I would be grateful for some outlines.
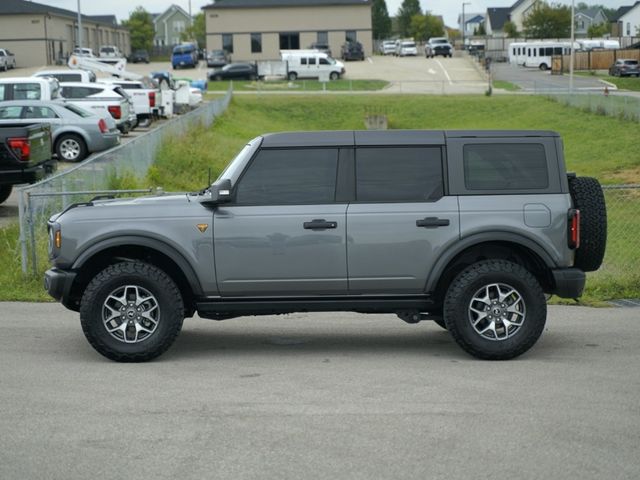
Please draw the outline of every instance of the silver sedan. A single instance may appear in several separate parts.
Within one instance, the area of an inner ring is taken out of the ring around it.
[[[57,154],[58,160],[74,162],[81,161],[89,154],[110,148],[120,143],[120,134],[112,117],[104,118],[71,104],[60,101],[17,100],[0,102],[0,125],[11,124],[22,124],[45,123],[51,124],[53,153]]]

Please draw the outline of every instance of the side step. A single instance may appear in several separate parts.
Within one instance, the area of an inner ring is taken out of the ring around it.
[[[266,315],[283,314],[299,312],[316,312],[349,311],[361,313],[395,313],[399,311],[420,311],[424,312],[432,310],[434,306],[432,299],[426,295],[416,296],[363,296],[351,297],[347,296],[327,297],[282,297],[230,298],[212,298],[202,299],[195,304],[199,317],[220,320],[249,315]]]

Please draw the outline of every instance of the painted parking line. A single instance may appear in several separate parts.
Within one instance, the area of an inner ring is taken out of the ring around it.
[[[447,71],[440,61],[438,59],[434,59],[438,65],[439,65],[448,81],[450,85],[453,85],[453,83]]]

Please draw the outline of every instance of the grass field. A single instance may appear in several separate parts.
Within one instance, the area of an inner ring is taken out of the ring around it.
[[[492,83],[493,88],[498,89],[506,90],[507,91],[512,92],[521,90],[521,88],[517,85],[507,81],[498,80],[494,80]]]
[[[210,168],[213,179],[249,139],[266,132],[298,130],[363,129],[366,114],[387,114],[391,129],[525,129],[558,131],[563,138],[568,169],[582,175],[595,176],[605,183],[640,183],[640,158],[637,154],[637,124],[626,120],[587,113],[540,97],[518,96],[466,96],[458,97],[369,95],[365,96],[237,95],[233,100],[228,111],[209,129],[196,129],[183,138],[167,141],[144,182],[129,187],[161,186],[167,191],[198,190],[206,186]],[[605,268],[595,274],[589,274],[588,288],[584,300],[592,303],[613,298],[640,297],[640,275],[636,267],[640,264],[640,247],[636,241],[640,236],[640,222],[638,212],[640,197],[632,192],[608,192],[607,196],[610,221],[610,237]],[[24,279],[20,273],[17,227],[0,231],[0,272],[0,300],[41,300],[46,298],[41,286],[42,277]],[[39,267],[42,272],[47,265],[44,260]]]

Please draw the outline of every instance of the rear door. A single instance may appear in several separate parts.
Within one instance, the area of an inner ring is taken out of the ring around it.
[[[349,291],[356,294],[395,293],[423,293],[425,288],[427,277],[435,261],[444,249],[459,238],[459,222],[457,198],[445,195],[443,176],[443,148],[439,145],[400,145],[388,147],[358,147],[355,152],[355,202],[349,205],[347,216]]]
[[[338,147],[327,148],[287,148],[263,149],[258,152],[234,187],[234,202],[217,207],[214,213],[214,242],[217,280],[220,293],[224,296],[243,295],[266,295],[347,294],[346,237],[346,214],[347,204],[336,201],[337,177],[340,153]]]

